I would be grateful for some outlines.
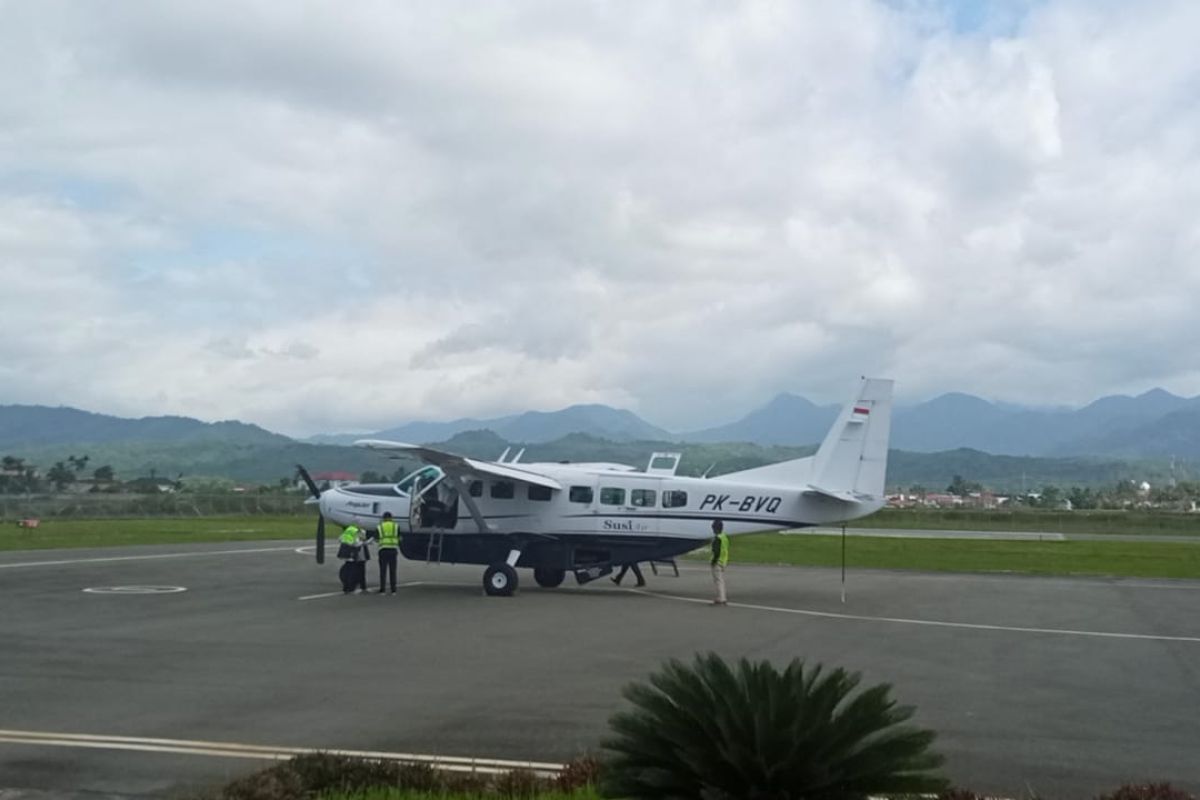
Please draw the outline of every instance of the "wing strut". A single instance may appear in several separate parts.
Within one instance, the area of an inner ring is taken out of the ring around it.
[[[458,476],[450,472],[445,472],[445,481],[450,483],[466,506],[477,526],[480,533],[488,533],[492,532],[470,493],[462,484]]]

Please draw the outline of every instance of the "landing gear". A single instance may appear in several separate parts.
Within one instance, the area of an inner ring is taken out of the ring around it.
[[[506,562],[498,562],[488,567],[483,576],[483,585],[486,594],[490,596],[511,596],[516,590],[518,586],[518,576],[516,570]]]
[[[540,587],[547,588],[555,588],[562,584],[565,577],[565,570],[546,567],[536,567],[533,572],[535,581]]]

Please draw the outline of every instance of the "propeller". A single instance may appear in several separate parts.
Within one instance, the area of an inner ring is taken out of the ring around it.
[[[315,556],[317,564],[323,564],[325,560],[325,521],[319,503],[321,492],[317,485],[308,472],[302,465],[296,464],[298,473],[307,486],[312,497],[317,500],[318,508],[318,518],[316,532],[316,539]]]

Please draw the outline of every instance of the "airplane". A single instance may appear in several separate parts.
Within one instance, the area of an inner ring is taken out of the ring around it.
[[[668,560],[711,542],[711,523],[719,518],[730,536],[840,523],[868,515],[883,507],[893,387],[892,380],[863,378],[814,455],[702,479],[677,475],[680,453],[654,453],[645,469],[614,463],[520,463],[524,451],[506,461],[507,451],[495,462],[463,457],[424,446],[379,440],[360,440],[354,444],[398,458],[414,458],[426,464],[396,483],[347,485],[320,491],[304,469],[299,468],[318,507],[316,561],[324,563],[324,520],[373,530],[389,511],[402,531],[400,552],[409,560],[482,565],[484,593],[494,596],[511,596],[519,586],[518,568],[531,568],[538,587],[559,587],[569,571],[582,584],[603,576],[622,564]]]

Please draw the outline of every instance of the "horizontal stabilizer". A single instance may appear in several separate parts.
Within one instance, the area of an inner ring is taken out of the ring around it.
[[[857,503],[862,502],[862,498],[849,491],[841,491],[824,489],[810,484],[806,488],[803,493],[806,495],[814,495],[823,497],[846,503]]]

